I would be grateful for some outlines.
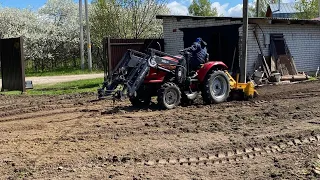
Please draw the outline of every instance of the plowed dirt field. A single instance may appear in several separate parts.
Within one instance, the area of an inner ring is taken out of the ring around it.
[[[190,106],[164,111],[157,109],[155,105],[144,109],[133,109],[128,102],[118,102],[113,106],[112,100],[92,101],[96,98],[94,94],[87,94],[56,96],[0,96],[0,179],[134,179],[286,179],[319,179],[320,163],[320,81],[314,81],[295,84],[276,86],[265,86],[258,89],[260,97],[249,101],[239,101],[227,102],[217,105],[203,105],[201,100]]]

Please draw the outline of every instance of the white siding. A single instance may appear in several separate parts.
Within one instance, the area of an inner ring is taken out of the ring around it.
[[[261,46],[262,46],[264,55],[269,56],[270,34],[275,33],[281,33],[283,34],[289,49],[294,60],[298,71],[304,71],[306,72],[315,71],[320,64],[320,27],[311,25],[260,25],[260,26],[264,33],[265,37],[265,47],[263,40],[263,34],[259,28],[257,28],[257,33]],[[248,65],[247,63],[248,72],[252,72],[254,69],[254,64],[258,58],[259,48],[253,33],[252,31],[249,31],[248,36]],[[250,24],[249,30],[255,26]],[[240,36],[242,36],[242,28],[240,28]]]
[[[313,25],[289,25],[277,24],[279,25],[271,24],[261,24],[260,26],[264,33],[266,40],[264,46],[262,31],[257,27],[257,33],[265,55],[269,57],[269,37],[270,33],[283,33],[289,49],[294,59],[298,71],[315,71],[320,64],[320,27]],[[177,22],[176,18],[164,18],[163,24],[165,47],[165,52],[172,54],[177,54],[179,50],[184,48],[183,37],[183,32],[179,30],[179,28],[194,27],[216,26],[232,24],[238,24],[241,22],[224,20],[223,21],[205,20],[201,20],[183,19]],[[259,51],[259,48],[252,31],[254,25],[249,25],[248,42],[248,58],[247,69],[248,73],[252,73],[254,69],[254,64],[257,60]],[[239,28],[239,35],[242,36],[242,28]],[[173,32],[173,28],[178,31]],[[241,50],[240,52],[240,59],[241,57]]]

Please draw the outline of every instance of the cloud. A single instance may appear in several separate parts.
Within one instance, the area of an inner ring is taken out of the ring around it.
[[[176,2],[178,1],[174,1],[168,4],[167,5],[168,9],[169,8],[172,15],[188,15],[188,10],[187,6],[181,5],[183,4]]]
[[[223,15],[224,16],[242,16],[242,4],[239,4],[233,7],[227,8],[229,7],[229,3],[221,4],[218,2],[213,2],[211,5],[212,8],[216,8],[219,16]],[[170,14],[175,15],[188,15],[188,6],[184,5],[187,1],[193,2],[191,1],[193,0],[184,0],[177,2],[178,1],[174,1],[167,4],[168,9],[169,7],[170,13]]]
[[[285,3],[292,3],[296,1],[294,0],[283,0],[280,2]]]
[[[211,4],[212,9],[214,6],[217,9],[218,13],[220,16],[222,15],[226,17],[242,17],[243,15],[243,4],[238,4],[232,7],[229,7],[229,3],[221,4],[219,2],[215,2]],[[251,1],[253,2],[249,2],[248,6],[250,7],[254,7],[256,2],[256,0]],[[294,0],[283,0],[283,2],[285,1],[290,2],[294,2]]]
[[[189,5],[194,1],[192,0],[181,0],[179,1],[183,4]]]
[[[229,16],[236,17],[242,17],[243,11],[243,5],[241,4],[239,4],[235,6],[230,8],[228,11]]]
[[[239,4],[233,7],[230,7],[229,9],[229,3],[221,4],[219,2],[215,2],[211,4],[212,9],[213,8],[216,8],[219,16],[221,16],[221,15],[229,17],[229,16],[234,17],[238,17],[242,16],[242,4]]]
[[[215,2],[211,4],[211,8],[216,8],[219,16],[223,15],[226,16],[227,12],[227,8],[229,5],[229,3],[226,3],[222,5],[218,2]]]
[[[242,13],[243,6],[242,4],[238,4],[232,7],[231,8],[229,3],[220,4],[219,2],[213,2],[211,5],[212,8],[216,8],[219,16],[234,17],[242,17],[243,11]],[[192,0],[177,0],[179,1],[174,1],[168,4],[167,5],[171,12],[171,14],[176,15],[188,15],[188,7],[192,2]],[[256,0],[251,1],[253,2],[249,2],[249,7],[254,7],[255,5]],[[293,2],[296,0],[284,0],[281,2],[285,3],[289,2]]]

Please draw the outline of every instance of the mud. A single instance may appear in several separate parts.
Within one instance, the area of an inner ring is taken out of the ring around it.
[[[17,179],[21,178],[30,179],[319,179],[316,169],[317,158],[320,153],[320,98],[320,81],[315,81],[288,85],[266,86],[258,88],[259,97],[248,101],[231,101],[216,105],[203,105],[201,99],[197,100],[193,105],[177,108],[173,110],[159,110],[156,105],[139,109],[131,107],[129,102],[95,101],[95,93],[58,96],[0,96],[0,161],[0,179]]]

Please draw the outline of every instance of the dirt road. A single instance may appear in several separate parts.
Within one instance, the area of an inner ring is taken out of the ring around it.
[[[34,85],[45,84],[53,84],[62,82],[66,82],[78,80],[86,79],[103,78],[104,76],[103,72],[98,74],[92,74],[74,75],[56,76],[51,76],[33,77],[26,77],[25,80],[28,81],[32,81]],[[0,89],[2,85],[2,80],[0,78]]]
[[[111,101],[90,101],[96,98],[94,94],[55,96],[38,96],[34,97],[20,96],[0,96],[0,143],[0,179],[15,179],[22,177],[29,179],[162,179],[306,179],[319,179],[317,172],[320,162],[319,156],[320,152],[320,81],[315,81],[293,85],[269,86],[258,89],[260,94],[259,98],[244,102],[227,102],[219,105],[203,106],[200,101],[190,107],[180,107],[174,110],[162,111],[153,106],[146,109],[133,109],[128,102],[117,103],[114,108]]]

